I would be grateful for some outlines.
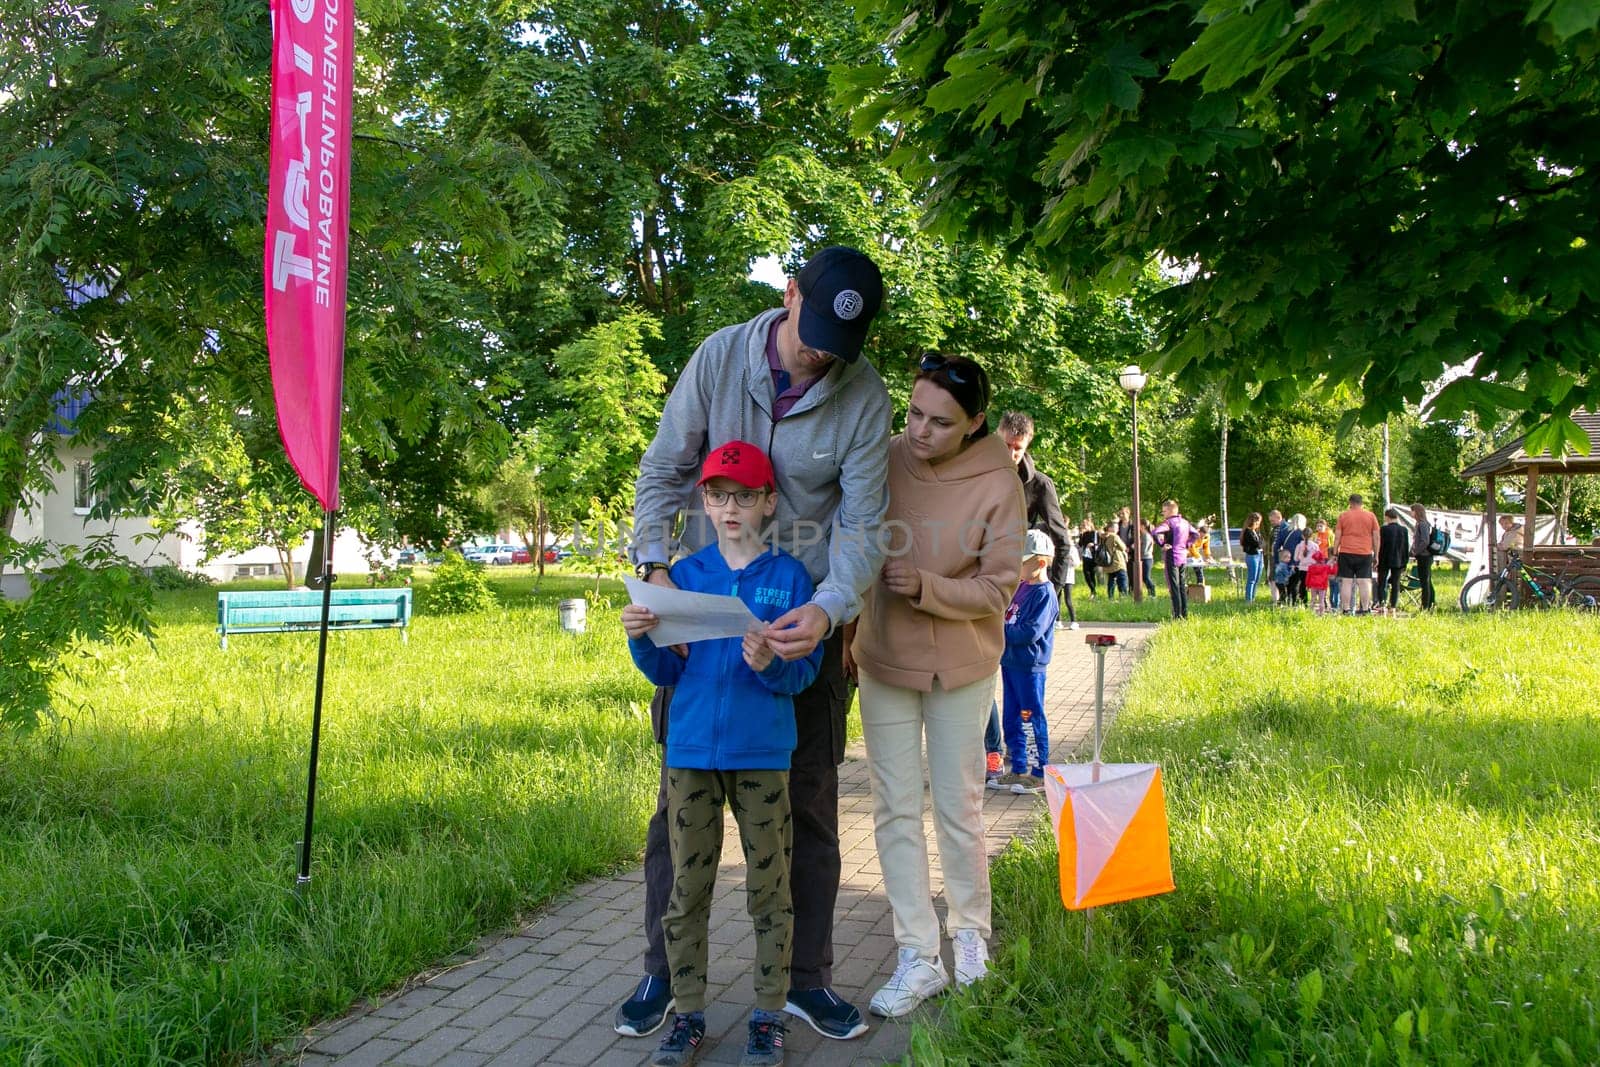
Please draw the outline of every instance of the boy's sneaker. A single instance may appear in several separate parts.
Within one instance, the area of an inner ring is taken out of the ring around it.
[[[706,1028],[703,1017],[680,1013],[674,1016],[673,1026],[661,1043],[651,1060],[652,1067],[682,1067],[693,1062],[699,1046],[704,1039]]]
[[[668,980],[648,975],[641,980],[632,996],[617,1009],[614,1020],[614,1030],[621,1035],[636,1037],[647,1036],[659,1029],[675,1005]]]
[[[745,1051],[739,1062],[741,1067],[768,1067],[782,1063],[784,1059],[784,1044],[785,1028],[781,1021],[766,1021],[752,1018],[749,1024],[749,1032]]]
[[[964,987],[988,976],[988,952],[984,940],[976,929],[956,930],[953,935],[954,974],[957,985]]]
[[[788,993],[784,1011],[807,1023],[824,1037],[836,1040],[848,1040],[863,1034],[869,1028],[858,1010],[827,987],[808,989],[791,989]]]
[[[1025,773],[1012,773],[1002,776],[999,780],[999,788],[1019,795],[1036,794],[1043,791],[1043,775],[1037,776]]]
[[[949,981],[941,962],[922,958],[912,947],[901,947],[898,952],[898,964],[889,981],[874,994],[869,1005],[873,1013],[886,1018],[897,1018],[908,1014],[924,1001],[945,989]]]

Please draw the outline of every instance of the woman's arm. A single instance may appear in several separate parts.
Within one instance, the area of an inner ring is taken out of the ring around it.
[[[973,520],[977,529],[982,531],[983,539],[977,550],[977,572],[969,577],[953,578],[920,569],[921,590],[911,601],[914,608],[942,618],[965,620],[1003,614],[1017,586],[1020,574],[1025,520],[1021,483],[1012,478],[1014,493],[1008,494],[1004,504]]]

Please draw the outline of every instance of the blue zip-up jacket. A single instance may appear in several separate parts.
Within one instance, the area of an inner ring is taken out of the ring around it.
[[[713,770],[787,770],[797,741],[793,696],[811,685],[821,667],[822,651],[820,644],[808,657],[788,662],[776,657],[763,672],[754,672],[743,660],[741,637],[691,643],[687,660],[668,648],[658,648],[646,637],[628,641],[635,664],[655,685],[676,687],[668,712],[666,766],[675,768]],[[739,571],[731,571],[715,543],[672,565],[669,575],[680,590],[738,596],[760,620],[770,622],[813,598],[813,585],[804,566],[795,557],[773,547]]]
[[[1025,582],[1020,585],[1005,615],[1005,647],[1000,662],[1002,669],[1038,672],[1046,669],[1053,655],[1054,626],[1059,616],[1059,604],[1054,587],[1050,582],[1035,584]]]

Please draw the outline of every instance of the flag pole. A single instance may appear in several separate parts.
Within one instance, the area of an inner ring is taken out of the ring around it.
[[[298,894],[311,883],[311,856],[324,684],[332,589],[335,580],[333,563],[334,512],[325,510],[320,575],[311,576],[309,583],[322,589],[322,600],[306,799],[299,871],[295,885]]]

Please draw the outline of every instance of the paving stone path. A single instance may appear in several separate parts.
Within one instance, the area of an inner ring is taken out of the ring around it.
[[[611,1029],[614,1010],[636,985],[642,953],[643,873],[638,866],[621,876],[584,883],[552,904],[539,918],[510,934],[485,938],[471,955],[416,978],[394,996],[311,1030],[300,1042],[292,1057],[308,1067],[357,1067],[393,1063],[419,1067],[522,1067],[550,1063],[628,1067],[647,1063],[659,1037],[623,1038]],[[843,865],[835,922],[835,989],[865,1012],[869,996],[892,973],[897,953],[873,837],[869,772],[863,747],[857,742],[840,768],[839,822]],[[709,970],[708,1036],[698,1063],[736,1064],[742,1051],[751,996],[749,968],[755,942],[744,906],[744,866],[731,816],[711,916],[713,952]],[[1053,759],[1063,760],[1093,733],[1095,658],[1080,638],[1087,632],[1116,634],[1119,646],[1106,656],[1107,713],[1154,625],[1090,625],[1082,632],[1060,631],[1046,689]],[[868,1016],[869,1033],[849,1042],[826,1041],[797,1019],[787,1033],[787,1063],[812,1067],[897,1063],[908,1049],[909,1025]],[[1042,798],[986,792],[986,843],[991,860],[1016,836],[1041,828]],[[938,856],[930,814],[925,810],[930,855]],[[932,889],[943,890],[935,863]]]

